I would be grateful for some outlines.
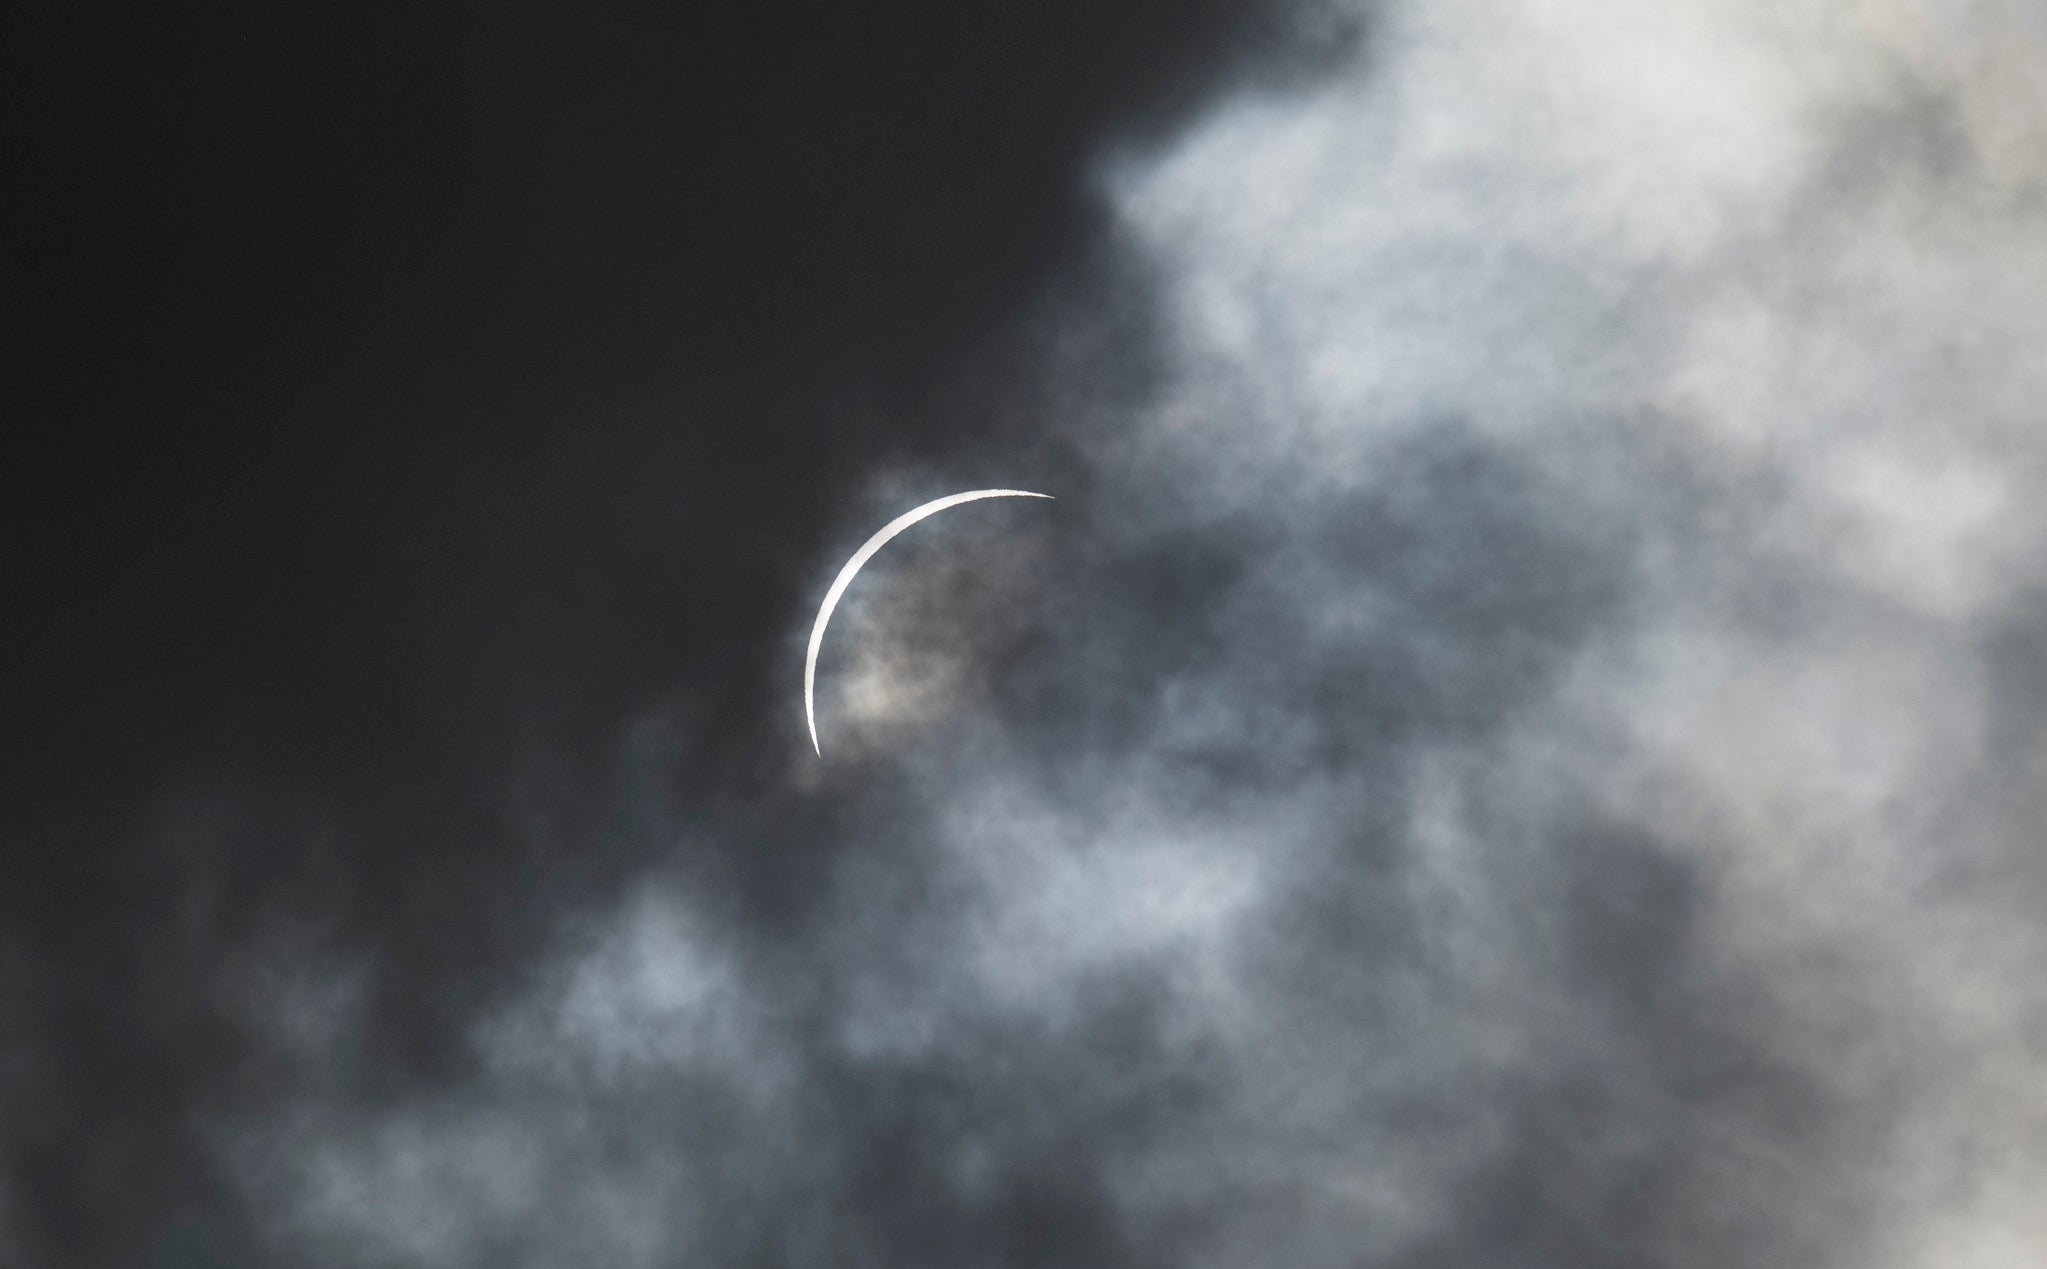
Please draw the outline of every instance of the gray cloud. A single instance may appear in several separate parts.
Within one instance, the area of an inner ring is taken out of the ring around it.
[[[296,952],[241,993],[280,1071],[272,1090],[225,1106],[216,1137],[281,1259],[301,1264],[1329,1265],[2014,1266],[2047,1260],[2047,1027],[2040,854],[2042,361],[2047,339],[2047,30],[2014,6],[1555,3],[1387,6],[1368,57],[1319,81],[1239,94],[1160,148],[1104,162],[1118,295],[1052,301],[1006,353],[1033,383],[977,408],[1052,420],[1040,471],[1072,477],[1054,507],[979,506],[865,579],[820,694],[830,762],[809,763],[792,712],[783,774],[731,785],[685,710],[654,703],[627,737],[602,833],[630,836],[662,863],[624,897],[565,914],[532,978],[477,1008],[466,1067],[435,1086],[391,1090],[348,1035],[362,964]],[[1132,392],[1114,311],[1149,305],[1155,368]],[[876,507],[922,481],[877,477]]]

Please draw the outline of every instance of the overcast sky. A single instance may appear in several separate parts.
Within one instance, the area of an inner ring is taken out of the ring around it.
[[[8,209],[9,639],[0,866],[0,1267],[1053,1266],[1348,1269],[2029,1269],[2047,1262],[2047,16],[2023,0],[1612,0],[1044,3],[163,11],[123,27],[74,16],[10,55]],[[986,486],[1047,492],[951,508],[891,542],[845,596],[818,667],[819,758],[803,726],[803,644],[832,575],[874,529],[925,499]]]

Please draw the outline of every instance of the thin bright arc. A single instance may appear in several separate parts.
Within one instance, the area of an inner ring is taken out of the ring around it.
[[[821,756],[814,714],[814,684],[816,667],[824,634],[832,613],[855,575],[887,542],[914,524],[942,510],[971,501],[1000,497],[1022,497],[1052,499],[1052,495],[1012,489],[988,489],[959,493],[928,502],[892,520],[863,544],[839,572],[826,595],[811,632],[806,659],[804,682],[806,718],[815,753]]]

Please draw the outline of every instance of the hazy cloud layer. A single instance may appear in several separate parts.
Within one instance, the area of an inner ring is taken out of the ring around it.
[[[246,1083],[201,1118],[275,1263],[354,1265],[1876,1266],[2005,1269],[2047,1262],[2047,859],[2047,602],[2039,562],[2047,484],[2047,23],[2019,4],[1548,1],[1505,8],[1454,1],[1301,17],[1372,33],[1345,66],[1231,95],[1161,146],[1101,158],[1112,227],[1097,280],[1047,302],[994,358],[1017,371],[954,389],[1003,438],[1044,433],[1004,479],[1060,500],[960,507],[890,547],[849,598],[819,677],[824,763],[810,760],[793,691],[776,743],[722,756],[685,703],[652,701],[618,740],[609,800],[570,829],[662,860],[617,900],[565,905],[536,968],[476,1001],[466,1051],[432,1079],[399,1078],[367,1019],[364,985],[388,970],[347,930],[288,922],[220,976],[221,1009],[263,1049]],[[843,520],[848,546],[914,497],[971,481],[881,471]],[[809,596],[791,594],[788,648],[800,649]]]

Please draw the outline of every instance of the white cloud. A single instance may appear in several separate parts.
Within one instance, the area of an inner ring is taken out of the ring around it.
[[[562,935],[537,978],[479,1029],[473,1083],[361,1112],[341,1080],[309,1111],[245,1128],[246,1159],[310,1133],[312,1164],[256,1186],[369,1261],[484,1262],[513,1230],[538,1263],[652,1264],[774,1245],[794,1263],[887,1262],[902,1204],[979,1230],[1008,1186],[1092,1185],[1131,1241],[1179,1264],[1488,1262],[1537,1244],[1647,1264],[1986,1265],[2047,1262],[2047,1236],[2025,1202],[2047,1174],[2047,1053],[2031,766],[1993,751],[2004,687],[1983,648],[2041,574],[2047,326],[2047,28],[2007,4],[1542,1],[1503,8],[1460,0],[1373,8],[1366,56],[1318,85],[1244,94],[1105,179],[1117,244],[1156,282],[1163,356],[1157,393],[1135,417],[1112,416],[1085,372],[1091,313],[1062,312],[1059,397],[1093,483],[1044,536],[903,555],[894,593],[848,604],[841,664],[819,683],[840,766],[804,766],[789,803],[747,808],[634,786],[625,796],[691,853],[741,862],[648,882]],[[340,988],[277,993],[276,1032],[348,1050],[307,1022]],[[759,899],[756,851],[803,891],[778,906]],[[748,903],[776,910],[741,937]]]

